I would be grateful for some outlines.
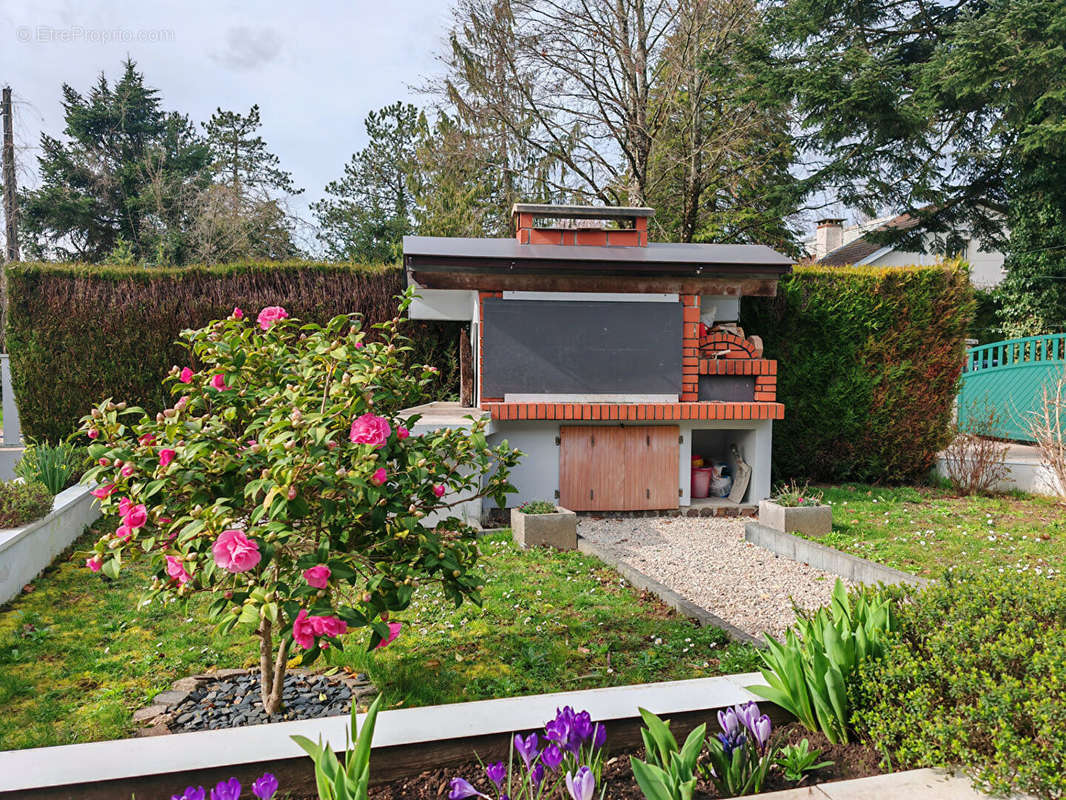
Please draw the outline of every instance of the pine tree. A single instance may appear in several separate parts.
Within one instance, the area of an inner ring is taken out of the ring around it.
[[[325,190],[327,197],[310,205],[320,228],[318,237],[330,258],[376,263],[390,263],[398,260],[402,252],[402,237],[413,232],[415,201],[410,180],[416,170],[417,147],[428,131],[425,115],[412,105],[397,102],[367,115],[364,123],[369,142],[344,166],[344,177],[327,184]]]
[[[208,181],[208,150],[185,115],[163,111],[158,91],[146,85],[133,60],[126,60],[121,80],[112,85],[103,74],[85,96],[68,85],[62,86],[65,126],[62,139],[42,134],[39,161],[41,188],[23,192],[20,200],[22,225],[29,252],[35,256],[101,262],[123,241],[139,262],[181,263],[187,258],[187,233],[192,202]]]

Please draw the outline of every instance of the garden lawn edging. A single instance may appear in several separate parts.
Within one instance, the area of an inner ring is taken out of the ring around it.
[[[648,591],[655,595],[665,604],[702,626],[720,628],[732,641],[766,647],[764,642],[683,597],[663,584],[645,575],[591,541],[579,535],[576,546],[580,552],[593,556],[614,569],[633,586],[642,591]]]
[[[0,752],[0,799],[99,800],[135,795],[140,800],[169,797],[186,785],[210,785],[234,775],[246,783],[266,771],[276,774],[288,793],[314,792],[313,764],[289,736],[297,734],[343,749],[349,727],[349,716],[264,724],[250,727]],[[475,750],[484,758],[507,751],[512,733],[538,729],[564,705],[588,710],[593,720],[608,724],[608,740],[617,749],[641,744],[639,706],[677,721],[670,728],[681,735],[702,722],[714,720],[718,709],[756,700],[779,722],[785,714],[744,687],[761,681],[759,673],[742,673],[727,676],[507,698],[380,712],[375,726],[371,782],[378,783],[420,773],[426,766],[465,762]]]
[[[54,497],[52,511],[44,517],[19,528],[0,530],[0,604],[7,603],[21,593],[24,586],[32,581],[81,535],[87,527],[99,517],[100,513],[88,486],[76,485],[64,490]]]
[[[816,568],[838,575],[846,581],[868,585],[905,583],[921,586],[930,583],[927,579],[843,552],[819,543],[757,523],[746,523],[745,528],[745,540],[769,550],[779,556],[804,563]]]

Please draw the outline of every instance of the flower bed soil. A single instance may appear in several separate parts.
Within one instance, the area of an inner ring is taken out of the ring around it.
[[[860,744],[830,745],[822,735],[809,732],[799,723],[790,723],[779,728],[774,735],[774,743],[781,746],[808,738],[812,749],[822,750],[822,760],[832,760],[834,765],[820,770],[801,784],[805,785],[872,776],[885,772],[879,765],[880,758],[876,750]],[[416,776],[372,787],[369,793],[370,800],[438,800],[448,796],[448,783],[452,777],[465,777],[478,789],[495,797],[491,785],[485,777],[483,765],[474,757],[465,763],[445,768],[426,771]],[[643,748],[610,754],[604,769],[607,791],[604,800],[645,800],[633,778],[628,756],[644,757]],[[763,789],[767,792],[793,788],[798,784],[785,780],[779,768],[773,768]],[[708,800],[721,797],[709,781],[701,780],[693,800]]]

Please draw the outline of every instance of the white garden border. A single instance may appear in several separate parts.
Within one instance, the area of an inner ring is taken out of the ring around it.
[[[343,748],[349,725],[348,715],[198,732],[0,752],[0,795],[57,787],[92,784],[250,764],[274,763],[293,758],[306,760],[306,755],[289,737],[295,733]],[[373,742],[374,749],[406,745],[425,745],[447,739],[460,740],[539,729],[564,705],[589,711],[593,720],[605,722],[638,718],[638,706],[661,715],[720,708],[753,700],[764,702],[744,687],[763,680],[757,672],[698,679],[614,687],[385,711],[378,715]]]
[[[54,498],[52,511],[44,517],[19,528],[0,529],[0,603],[8,602],[20,594],[24,586],[32,581],[81,535],[87,527],[101,515],[89,486],[76,485],[61,492]]]

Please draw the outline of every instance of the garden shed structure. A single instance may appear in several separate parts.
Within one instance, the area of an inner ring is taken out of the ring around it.
[[[511,478],[519,491],[512,504],[544,498],[576,511],[735,513],[769,495],[772,424],[785,413],[776,399],[776,362],[763,358],[761,339],[746,335],[737,325],[740,296],[775,294],[778,280],[790,270],[791,260],[765,246],[648,242],[648,225],[653,209],[515,204],[515,238],[404,237],[404,262],[409,281],[419,293],[410,310],[411,318],[468,322],[461,348],[461,403],[433,403],[416,409],[425,416],[417,429],[468,424],[467,415],[491,417],[491,440],[505,440],[527,454]],[[747,490],[741,497],[696,500],[690,495],[693,455],[736,472],[736,454],[752,468]]]

